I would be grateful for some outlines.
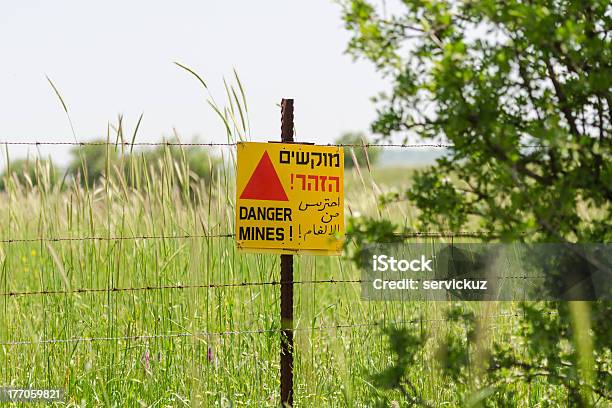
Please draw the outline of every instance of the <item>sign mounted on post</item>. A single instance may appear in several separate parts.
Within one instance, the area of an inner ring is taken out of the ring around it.
[[[344,232],[344,153],[341,147],[320,146],[292,143],[270,143],[240,142],[237,146],[236,240],[239,249],[275,253],[291,253],[302,252],[318,254],[339,254],[342,248]]]

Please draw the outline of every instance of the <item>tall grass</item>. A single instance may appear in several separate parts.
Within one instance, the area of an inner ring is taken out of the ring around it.
[[[24,340],[34,343],[0,346],[0,385],[58,387],[66,390],[66,406],[278,406],[279,334],[270,330],[280,329],[278,285],[249,286],[12,296],[1,297],[0,342]],[[152,236],[209,236],[233,232],[234,204],[234,149],[221,149],[222,165],[211,169],[211,181],[194,178],[185,159],[167,152],[154,173],[142,171],[153,164],[137,159],[129,163],[133,177],[145,176],[136,183],[129,183],[122,166],[108,163],[104,176],[93,184],[84,186],[67,177],[63,187],[41,174],[39,184],[25,186],[14,178],[6,180],[6,189],[0,193],[0,238],[104,237],[108,240],[49,241],[0,243],[0,292],[213,284],[280,281],[279,256],[237,253],[233,239],[222,237],[135,239],[110,239],[117,237]],[[358,283],[296,284],[295,311],[296,340],[295,381],[296,403],[300,406],[365,406],[379,391],[370,383],[370,373],[383,369],[390,361],[385,340],[375,323],[424,319],[420,324],[408,324],[413,330],[426,331],[434,338],[450,328],[441,316],[446,304],[410,302],[362,302]],[[409,183],[409,170],[399,169],[391,176],[358,166],[345,185],[349,213],[388,218],[407,224],[414,222],[414,211],[402,204],[379,209],[373,194]],[[245,93],[236,75],[233,83],[225,83],[226,103],[220,107],[211,96],[207,101],[223,121],[229,142],[250,138]],[[433,351],[426,349],[411,373],[426,399],[453,404],[469,384],[450,384],[432,371]],[[341,257],[296,257],[296,280],[359,279],[359,272],[351,262]],[[517,341],[512,335],[518,322],[504,317],[486,319],[487,340]],[[537,393],[517,384],[515,401],[526,406],[537,402]],[[512,304],[489,304],[487,310],[475,302],[470,307],[493,316],[514,309]],[[40,339],[112,338],[107,340],[41,343]],[[107,139],[123,141],[122,120]],[[207,89],[206,82],[193,70],[181,65]],[[141,335],[161,337],[125,340],[111,339]],[[218,335],[206,333],[247,331],[243,333]]]

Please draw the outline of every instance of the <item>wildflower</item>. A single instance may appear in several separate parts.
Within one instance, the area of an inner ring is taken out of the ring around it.
[[[213,362],[214,360],[214,356],[213,351],[211,346],[208,346],[207,354],[207,358],[208,362]]]
[[[145,368],[146,373],[150,373],[150,352],[148,346],[147,349],[146,349],[143,357]]]
[[[31,256],[34,257],[36,257],[37,253],[36,250],[33,249],[31,252]]]

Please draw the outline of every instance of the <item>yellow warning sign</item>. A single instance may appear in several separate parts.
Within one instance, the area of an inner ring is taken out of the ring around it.
[[[342,148],[288,143],[268,143],[242,142],[237,146],[236,235],[238,249],[280,253],[305,252],[319,254],[337,254],[341,253],[344,231],[344,153]]]

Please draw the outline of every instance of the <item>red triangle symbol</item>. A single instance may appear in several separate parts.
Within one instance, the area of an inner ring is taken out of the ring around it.
[[[268,200],[283,201],[289,201],[276,171],[266,150],[264,153],[242,193],[240,199]]]

